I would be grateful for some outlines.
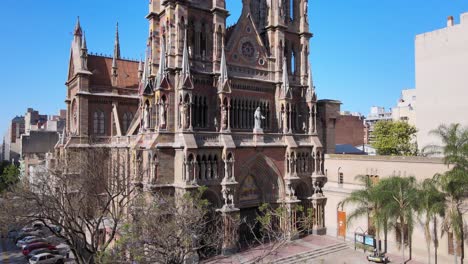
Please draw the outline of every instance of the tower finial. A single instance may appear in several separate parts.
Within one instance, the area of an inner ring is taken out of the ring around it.
[[[161,37],[161,46],[160,59],[158,72],[156,78],[155,88],[158,89],[161,85],[164,75],[166,72],[166,50],[165,41],[164,37]]]
[[[116,59],[120,59],[120,50],[119,33],[119,26],[117,21],[116,28],[115,40],[114,47],[114,58]]]
[[[187,26],[185,27],[184,40],[183,54],[182,65],[182,75],[184,79],[188,77],[190,75],[190,71],[189,56],[187,44]]]
[[[139,79],[142,79],[144,71],[144,68],[142,58],[140,57],[138,69],[138,73]]]
[[[220,74],[219,81],[223,83],[228,80],[228,77],[227,66],[225,52],[224,44],[223,42],[222,47],[221,61],[220,66]]]
[[[83,31],[82,43],[81,48],[83,50],[87,50],[87,45],[86,41],[85,32]]]
[[[231,93],[231,89],[230,84],[228,78],[228,72],[226,60],[224,45],[224,42],[222,45],[222,50],[220,68],[220,74],[218,82],[218,93]]]
[[[306,92],[306,101],[309,102],[313,101],[315,92],[315,88],[313,83],[312,70],[311,65],[309,62],[309,67],[308,82],[309,80],[308,86]]]
[[[74,31],[74,35],[76,36],[80,36],[82,35],[82,31],[80,23],[80,19],[78,15],[77,20]]]

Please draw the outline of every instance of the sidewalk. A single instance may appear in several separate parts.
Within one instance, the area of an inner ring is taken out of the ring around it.
[[[260,257],[264,257],[260,263],[301,263],[334,264],[359,264],[368,263],[366,256],[371,253],[365,253],[361,250],[354,250],[351,244],[345,243],[343,240],[328,236],[318,236],[312,235],[290,242],[275,253],[265,257],[266,252],[271,251],[271,246],[266,245],[243,252],[227,257],[217,257],[204,262],[206,264],[238,264],[249,263]],[[389,255],[391,263],[401,263],[399,257],[394,255]],[[295,257],[304,256],[300,261],[294,260]],[[424,264],[420,262],[412,261],[408,264]]]

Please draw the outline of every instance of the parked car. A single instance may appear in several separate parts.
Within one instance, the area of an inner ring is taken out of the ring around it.
[[[39,254],[32,257],[29,261],[30,264],[63,264],[64,262],[64,257],[60,255],[55,255],[48,253],[41,253],[43,254]]]
[[[71,250],[69,246],[67,244],[63,243],[56,245],[57,250],[58,250],[60,255],[67,256],[69,255]]]
[[[25,241],[22,243],[18,242],[17,245],[18,247],[23,248],[27,245],[40,242],[49,242],[46,239],[42,238],[35,237],[35,238],[30,239]]]
[[[33,240],[34,239],[39,238],[36,236],[25,236],[25,237],[17,241],[16,244],[17,247],[20,247],[25,244],[29,241]]]
[[[56,247],[52,245],[49,243],[41,242],[36,243],[30,244],[24,247],[22,251],[23,255],[26,256],[33,250],[41,248],[46,248],[52,250],[56,250]]]
[[[44,232],[40,230],[37,231],[23,232],[22,231],[18,233],[17,238],[16,236],[15,243],[16,243],[20,240],[21,240],[28,236],[42,237],[44,236]]]
[[[40,229],[44,228],[44,224],[43,224],[39,222],[33,224],[33,229],[36,230],[42,230]]]
[[[389,258],[383,253],[378,254],[375,252],[372,254],[367,256],[367,258],[368,262],[381,263],[386,263],[390,262]]]
[[[38,249],[32,250],[26,257],[28,260],[34,256],[37,255],[44,253],[49,253],[55,255],[62,255],[64,254],[60,254],[59,250],[53,250],[46,248],[40,248]]]

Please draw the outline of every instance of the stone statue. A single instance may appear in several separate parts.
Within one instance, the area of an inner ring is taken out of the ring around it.
[[[229,192],[228,188],[224,187],[222,189],[222,194],[224,201],[224,206],[222,207],[227,207],[229,204]]]
[[[217,132],[219,131],[218,128],[218,121],[216,117],[214,117],[214,120],[213,120],[215,128]]]
[[[160,128],[165,128],[166,126],[166,106],[163,101],[161,104],[160,102],[159,108],[160,108],[159,112],[160,118],[159,117],[160,121]]]
[[[280,0],[277,2],[279,2],[278,6],[279,10],[279,14],[282,19],[284,16],[284,12],[283,1],[285,0]]]
[[[265,1],[266,3],[266,19],[268,25],[270,21],[271,7],[271,0],[267,0]]]
[[[232,208],[236,207],[234,205],[234,196],[232,192],[230,192],[228,196],[231,203],[230,206]]]
[[[143,127],[144,129],[148,129],[149,125],[149,106],[147,105],[145,105],[145,108],[143,114]]]
[[[304,14],[305,22],[308,23],[308,0],[305,0],[304,3]]]
[[[189,126],[190,120],[189,120],[190,118],[188,113],[189,109],[188,107],[188,103],[182,103],[181,108],[181,119],[182,127],[183,129],[187,129]]]
[[[261,113],[261,109],[262,108],[258,107],[257,108],[254,115],[255,122],[254,131],[262,131],[261,122],[262,119],[266,119],[265,118]]]
[[[228,126],[228,120],[227,111],[227,107],[223,104],[221,108],[221,120],[222,130],[226,130]]]
[[[293,187],[291,185],[290,189],[291,188],[290,192],[291,192],[292,197],[295,197],[295,191]]]

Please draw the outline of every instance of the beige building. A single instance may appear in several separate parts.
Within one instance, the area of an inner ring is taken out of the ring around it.
[[[393,121],[404,121],[414,126],[416,125],[416,89],[405,89],[402,90],[400,99],[398,101],[396,106],[392,108],[392,115]]]
[[[338,212],[347,217],[353,210],[353,206],[346,206],[343,208],[338,204],[353,191],[363,187],[354,179],[358,175],[367,175],[373,179],[378,180],[385,177],[396,176],[414,176],[420,182],[427,178],[432,178],[435,173],[445,172],[448,168],[440,158],[381,156],[330,155],[326,155],[325,170],[328,180],[324,189],[324,193],[328,199],[325,211],[325,217],[327,225],[327,234],[331,236],[339,236],[339,226],[347,221],[345,220],[340,222],[338,218]],[[413,258],[423,263],[427,263],[427,251],[425,242],[424,231],[421,225],[417,224],[413,233]],[[447,235],[439,238],[439,263],[452,263],[453,259],[451,239],[449,240]],[[350,223],[346,228],[346,239],[350,241],[354,241],[354,232],[363,232],[368,230],[368,218],[360,218]],[[388,252],[393,254],[400,255],[396,240],[396,235],[393,231],[388,234]],[[465,253],[466,252],[466,241],[465,243]],[[408,256],[408,249],[405,256]],[[383,234],[380,239],[383,240]],[[433,255],[433,247],[431,251]]]
[[[467,72],[468,66],[468,13],[463,13],[460,18],[460,24],[454,24],[454,17],[449,17],[445,28],[422,34],[416,36],[415,42],[416,88],[418,96],[417,117],[416,125],[418,129],[417,139],[419,147],[423,147],[431,143],[435,143],[436,138],[427,134],[441,124],[460,123],[464,125],[468,125],[468,119],[466,113],[468,113],[468,104],[465,102],[468,97],[468,76]]]

